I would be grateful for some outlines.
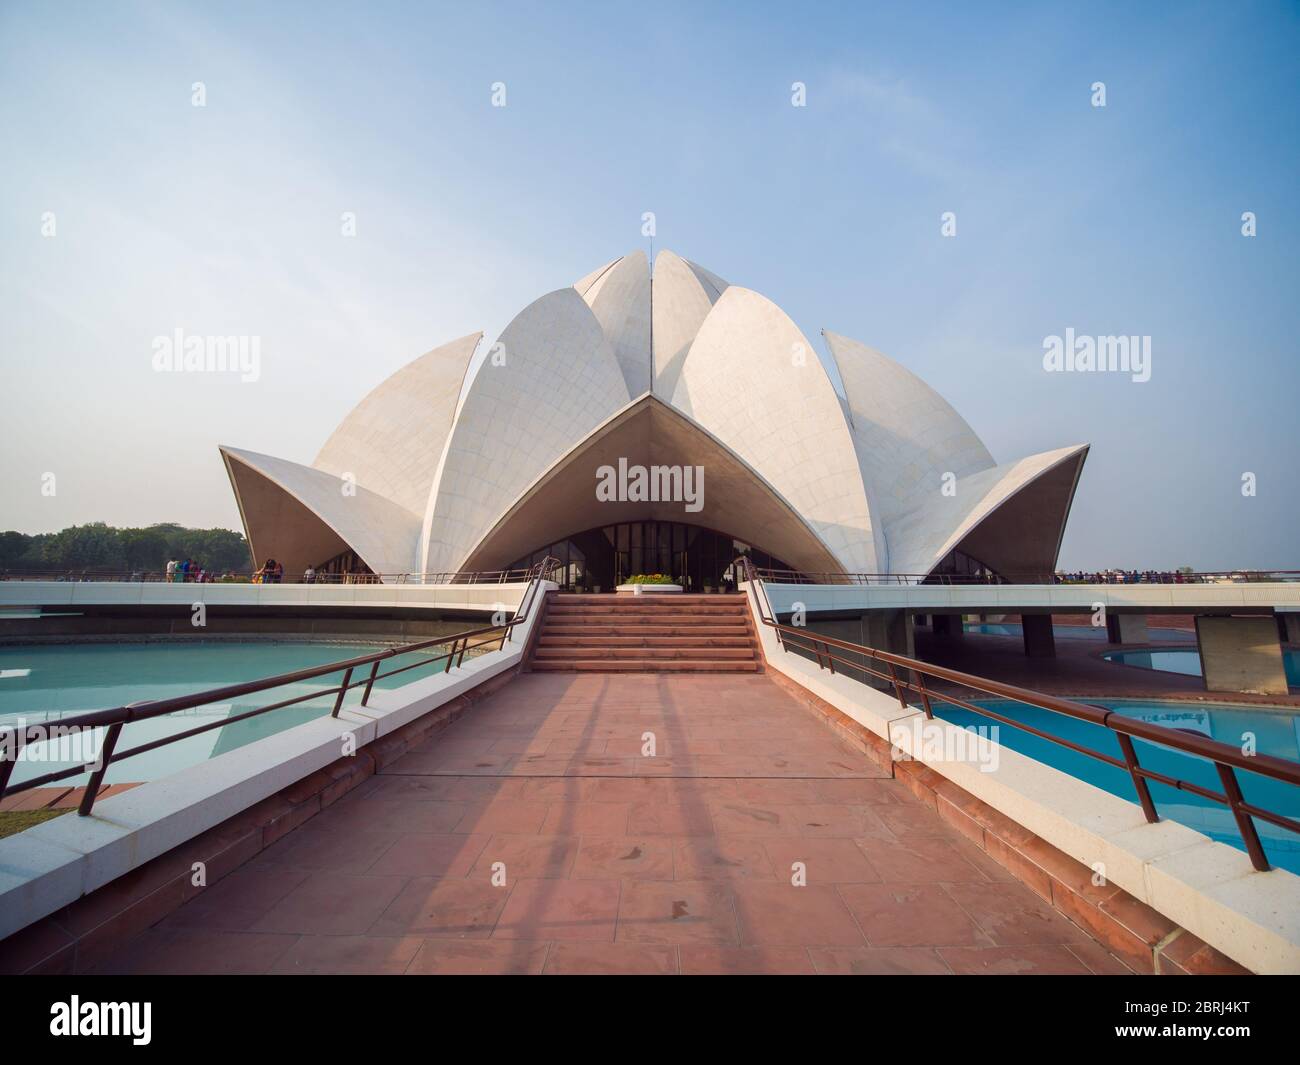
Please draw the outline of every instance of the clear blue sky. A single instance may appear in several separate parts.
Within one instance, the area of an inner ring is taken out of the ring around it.
[[[663,245],[777,301],[817,344],[823,327],[882,349],[935,385],[977,429],[999,461],[1074,442],[1092,443],[1061,559],[1062,566],[1300,567],[1298,197],[1300,189],[1300,8],[1295,4],[629,4],[89,4],[0,2],[0,347],[0,528],[47,532],[80,521],[240,526],[216,445],[223,442],[309,462],[335,423],[382,377],[438,343],[482,328],[491,339],[525,303],[640,245],[640,215],[654,210]],[[151,370],[151,339],[180,327],[193,334],[259,334],[263,375],[257,383]],[[1153,379],[1044,373],[1042,339],[1065,331],[1152,336]],[[358,237],[339,237],[341,212],[357,212]],[[790,106],[791,82],[807,83],[807,108]],[[957,237],[940,237],[942,212],[957,212]],[[1240,235],[1242,211],[1257,213],[1259,236]],[[506,83],[508,107],[490,107],[490,85]],[[1107,107],[1090,106],[1092,82],[1106,82]],[[190,106],[194,81],[206,83],[207,107]],[[55,212],[57,236],[41,236],[42,213]],[[1257,496],[1240,494],[1245,471],[1257,474]],[[45,472],[57,474],[55,497],[40,493]]]

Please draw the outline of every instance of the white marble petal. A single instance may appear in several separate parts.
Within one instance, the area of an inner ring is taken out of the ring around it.
[[[726,289],[700,328],[685,359],[672,398],[672,405],[698,422],[762,475],[803,517],[847,570],[859,572],[879,571],[871,515],[851,433],[837,395],[815,350],[782,309],[756,292],[733,285]]]
[[[654,394],[666,402],[672,399],[686,355],[702,324],[729,284],[665,249],[656,256],[652,289]]]
[[[420,521],[417,515],[370,490],[348,482],[325,471],[269,455],[224,446],[219,448],[229,471],[257,564],[272,556],[285,564],[292,577],[306,567],[326,561],[330,554],[318,558],[312,551],[328,550],[332,555],[342,548],[307,519],[308,511],[345,546],[351,548],[374,572],[382,574],[409,573],[415,568]]]
[[[892,528],[900,515],[914,508],[939,486],[943,474],[949,472],[960,478],[994,466],[994,460],[975,433],[954,409],[930,386],[896,362],[857,341],[826,331],[822,332],[840,373],[852,422],[852,432],[860,466],[884,542],[881,561],[896,572],[895,550],[904,548]]]
[[[1003,506],[1062,466],[1070,465],[1073,482],[1089,449],[1085,444],[1048,451],[956,478],[954,496],[943,495],[938,481],[918,499],[911,510],[894,518],[890,527],[892,550],[891,573],[925,574]],[[1073,492],[1073,483],[1067,493],[1059,493],[1036,509],[1035,536],[1052,540],[1035,553],[1049,566],[1053,566]],[[1027,522],[1020,530],[1022,537],[1031,535]],[[1050,513],[1041,512],[1050,506]]]
[[[650,331],[651,290],[648,262],[644,253],[638,250],[623,257],[607,268],[585,289],[574,286],[599,321],[622,370],[630,396],[637,397],[650,390],[652,366]]]
[[[339,476],[350,474],[361,484],[419,515],[424,512],[433,476],[450,430],[465,372],[483,334],[477,332],[432,350],[399,370],[370,392],[335,429],[312,464],[315,468]]]
[[[501,358],[488,357],[478,368],[465,393],[430,493],[421,539],[421,556],[425,571],[458,570],[474,546],[533,480],[630,400],[623,372],[598,320],[576,290],[570,287],[548,294],[528,306],[511,322],[493,348]]]

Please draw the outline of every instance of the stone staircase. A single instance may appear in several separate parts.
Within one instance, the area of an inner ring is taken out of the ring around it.
[[[744,594],[692,595],[588,595],[551,593],[548,597],[527,668],[536,671],[629,672],[761,672],[761,663]]]

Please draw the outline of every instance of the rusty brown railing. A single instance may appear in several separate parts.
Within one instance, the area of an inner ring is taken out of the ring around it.
[[[338,717],[349,690],[364,686],[360,706],[367,706],[375,681],[446,661],[445,673],[461,666],[467,652],[494,644],[502,650],[515,627],[527,621],[538,601],[541,585],[563,563],[550,556],[527,571],[528,587],[512,619],[501,624],[485,626],[327,664],[173,698],[140,702],[113,709],[83,713],[59,720],[59,731],[106,728],[103,742],[96,760],[54,771],[11,786],[9,782],[23,747],[33,738],[40,743],[48,729],[45,725],[0,726],[0,798],[91,772],[77,812],[81,817],[89,814],[111,764],[199,734],[272,711],[335,695],[331,716]],[[117,752],[116,747],[125,725],[333,674],[344,672],[339,685],[269,704]],[[441,655],[425,655],[414,662],[380,673],[381,662],[446,644],[450,648]],[[354,673],[369,666],[369,672],[363,679],[353,680]]]
[[[755,590],[760,622],[774,630],[779,642],[788,653],[792,647],[810,652],[820,667],[834,673],[837,665],[873,676],[889,684],[903,709],[913,709],[905,693],[915,694],[927,719],[933,720],[933,697],[1077,752],[1129,773],[1146,821],[1154,823],[1160,820],[1148,783],[1152,780],[1223,805],[1230,809],[1254,868],[1266,872],[1270,867],[1255,822],[1255,818],[1300,835],[1300,822],[1246,801],[1235,773],[1240,769],[1300,787],[1300,764],[1265,754],[1245,755],[1237,748],[1191,731],[1160,726],[1104,708],[995,681],[779,623],[771,607],[761,575],[744,555],[735,562]],[[1122,759],[1060,737],[945,691],[937,694],[926,682],[926,678],[1067,716],[1106,728],[1116,735]],[[1134,737],[1213,762],[1222,787],[1221,792],[1140,765]],[[866,664],[867,659],[884,667],[882,671]],[[849,652],[862,660],[851,659],[838,652]]]

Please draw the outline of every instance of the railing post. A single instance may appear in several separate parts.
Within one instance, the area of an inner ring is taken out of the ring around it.
[[[112,753],[122,729],[123,722],[118,721],[108,727],[104,743],[99,754],[99,765],[92,773],[80,802],[77,816],[88,816],[98,793],[111,760]]]
[[[926,687],[923,674],[913,670],[913,674],[916,678],[925,714],[927,720],[933,720],[934,716],[931,705],[928,690]]]
[[[896,696],[900,703],[900,708],[907,709],[908,705],[902,691],[894,664],[888,662],[890,676]]]
[[[1140,774],[1137,754],[1131,737],[1124,732],[1115,731],[1129,772],[1139,797],[1139,801],[1147,821],[1151,823],[1158,823],[1159,817],[1154,802],[1151,796],[1147,780]]]
[[[360,704],[363,708],[367,706],[376,678],[381,659],[376,659],[373,663]]]
[[[823,640],[823,647],[825,650],[827,662],[827,666],[831,674],[835,675],[835,661],[829,646],[830,645]]]
[[[331,715],[332,718],[337,718],[347,693],[353,672],[353,668],[349,667],[346,671],[335,702]]]
[[[7,788],[14,768],[18,759],[21,748],[18,729],[14,727],[7,727],[0,730],[0,798]]]
[[[1232,767],[1216,762],[1215,765],[1235,820],[1253,866],[1258,871],[1268,871],[1270,867],[1252,816],[1243,809],[1244,797],[1234,771]]]

